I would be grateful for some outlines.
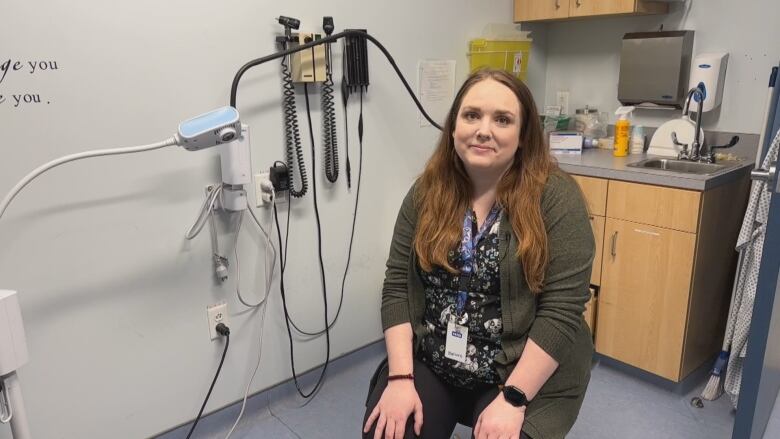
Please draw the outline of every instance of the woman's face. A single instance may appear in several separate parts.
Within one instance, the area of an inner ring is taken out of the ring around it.
[[[481,174],[494,172],[502,175],[510,166],[519,147],[521,112],[519,100],[509,87],[491,79],[486,79],[475,84],[469,89],[463,98],[458,112],[453,135],[456,152],[470,174],[477,172]]]

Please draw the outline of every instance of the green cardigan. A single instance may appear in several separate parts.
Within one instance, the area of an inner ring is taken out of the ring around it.
[[[595,250],[595,243],[586,206],[581,191],[572,178],[560,169],[555,169],[550,175],[543,191],[541,207],[548,240],[549,262],[545,275],[543,291],[535,296],[528,287],[521,265],[515,256],[518,241],[504,212],[499,227],[500,277],[503,331],[501,340],[503,351],[495,357],[497,370],[502,380],[506,380],[516,364],[529,337],[560,364],[527,408],[523,430],[534,439],[564,438],[575,422],[589,381],[593,346],[590,332],[582,316],[589,294],[589,282]],[[417,220],[413,187],[405,197],[396,221],[383,288],[381,313],[383,330],[407,322],[411,323],[414,331],[414,353],[428,330],[423,323],[425,291],[417,269],[417,258],[412,246]]]

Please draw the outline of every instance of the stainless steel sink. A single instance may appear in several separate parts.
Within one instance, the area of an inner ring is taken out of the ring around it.
[[[652,158],[629,164],[626,166],[631,167],[661,170],[682,173],[705,175],[716,173],[724,169],[734,166],[734,164],[713,164],[688,161],[671,159],[664,159]]]

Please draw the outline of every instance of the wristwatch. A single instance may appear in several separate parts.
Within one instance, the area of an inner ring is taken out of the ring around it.
[[[502,392],[505,400],[510,404],[515,407],[524,407],[528,405],[529,401],[524,392],[518,388],[514,386],[508,385],[503,386],[499,386]]]

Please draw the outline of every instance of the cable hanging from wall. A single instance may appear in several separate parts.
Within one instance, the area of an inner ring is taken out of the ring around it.
[[[322,85],[321,102],[323,117],[324,168],[327,180],[331,183],[335,183],[339,175],[339,163],[337,143],[334,89],[334,85],[332,71],[332,63],[331,42],[325,45],[325,62],[326,76]],[[332,17],[324,17],[323,22],[323,28],[327,36],[330,36],[334,30],[334,26]]]
[[[304,197],[308,190],[308,183],[301,143],[297,115],[297,108],[295,98],[295,91],[290,64],[291,53],[282,57],[283,93],[283,104],[286,152],[286,162],[288,173],[288,185],[291,196],[297,198]],[[289,25],[285,24],[286,36],[277,38],[283,51],[288,51],[291,38]],[[297,166],[300,185],[296,190],[295,181],[295,170]]]

